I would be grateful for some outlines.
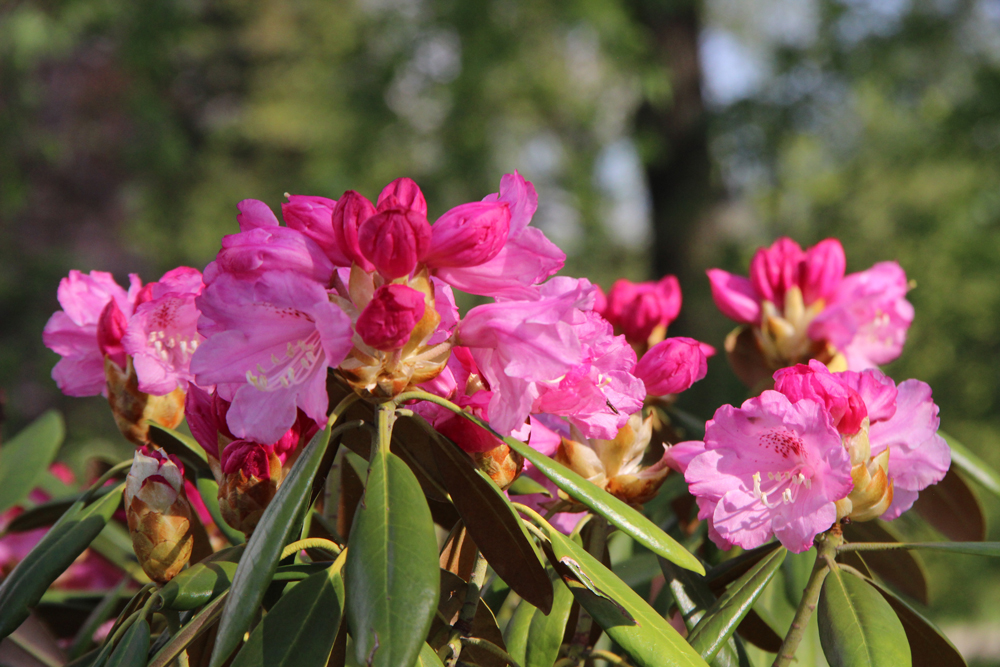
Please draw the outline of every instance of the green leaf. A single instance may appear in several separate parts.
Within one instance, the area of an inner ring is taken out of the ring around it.
[[[818,606],[818,616],[821,644],[830,667],[906,667],[911,665],[911,655],[904,628],[892,608],[876,589],[860,578],[834,567],[824,582]]]
[[[253,619],[276,570],[281,552],[297,529],[310,503],[312,483],[329,442],[331,430],[329,426],[316,434],[296,461],[263,514],[246,546],[235,574],[220,625],[210,664],[214,667],[221,666],[241,642]]]
[[[168,667],[186,648],[211,627],[222,614],[225,602],[228,596],[228,591],[226,591],[194,616],[191,620],[184,624],[181,628],[154,657],[148,667]]]
[[[434,459],[466,529],[478,548],[500,578],[524,599],[545,612],[551,608],[553,597],[550,580],[525,531],[519,517],[493,481],[476,469],[468,455],[448,440],[431,438]]]
[[[21,502],[39,482],[54,459],[64,438],[65,430],[62,416],[54,410],[46,412],[24,429],[0,447],[0,513]]]
[[[523,600],[518,605],[505,628],[503,637],[508,653],[520,665],[525,664],[529,629],[535,615],[539,613],[536,607]]]
[[[443,663],[435,651],[425,642],[421,647],[415,667],[444,667]]]
[[[525,658],[523,664],[527,667],[552,667],[556,660],[564,636],[574,597],[569,588],[557,580],[553,584],[553,600],[550,613],[546,615],[539,612],[534,614],[529,624]]]
[[[955,469],[951,467],[941,481],[922,490],[913,507],[917,514],[947,538],[956,541],[980,541],[985,539],[987,530],[985,515],[981,502],[973,489]]]
[[[924,604],[928,603],[928,592],[926,572],[921,560],[916,555],[903,551],[864,551],[864,561],[870,570],[903,593]],[[852,522],[844,526],[843,535],[850,542],[876,542],[897,543],[901,541],[897,531],[882,521]]]
[[[991,466],[977,456],[969,449],[948,434],[938,431],[938,434],[945,438],[951,449],[951,458],[952,464],[994,494],[1000,497],[1000,474]]]
[[[726,593],[719,598],[689,635],[688,642],[707,660],[711,660],[734,632],[741,621],[750,611],[754,603],[778,570],[785,558],[787,551],[784,547],[770,553],[750,570],[730,586]]]
[[[647,602],[624,583],[593,556],[551,526],[544,524],[551,547],[550,557],[577,600],[612,639],[628,652],[634,663],[644,667],[687,666],[705,667],[707,663],[699,655]]]
[[[289,666],[322,667],[326,665],[340,625],[344,603],[344,588],[339,565],[330,567],[297,584],[281,597],[255,629],[232,663],[233,667],[284,667]]]
[[[105,667],[145,667],[150,647],[150,627],[146,619],[139,619],[129,627],[105,664]]]
[[[200,495],[214,522],[232,546],[245,543],[246,539],[245,535],[227,524],[220,511],[218,501],[218,483],[212,478],[207,476],[199,475],[196,484]]]
[[[706,578],[679,567],[659,557],[658,562],[666,579],[667,587],[671,594],[688,630],[693,630],[706,613],[716,602],[716,597],[709,589]],[[710,663],[714,667],[749,667],[749,660],[740,642],[734,637],[730,637]]]
[[[441,405],[483,428],[504,441],[513,450],[530,462],[558,487],[570,496],[605,518],[612,524],[655,553],[687,569],[703,574],[706,574],[701,562],[641,513],[573,471],[524,443],[510,437],[503,437],[491,428],[485,421],[469,412],[462,410],[450,402],[426,392],[416,391],[402,395],[396,399],[418,398]]]
[[[552,493],[543,485],[529,476],[522,474],[516,478],[514,482],[508,487],[507,492],[512,495],[527,495],[539,493],[552,498]]]
[[[908,603],[891,592],[870,579],[865,580],[875,587],[892,608],[903,625],[910,646],[914,667],[966,667],[966,662],[958,650],[941,630],[931,621],[922,615]]]
[[[372,667],[394,667],[413,664],[421,649],[437,607],[439,588],[438,552],[432,517],[419,483],[412,472],[400,458],[389,452],[374,452],[364,497],[357,510],[349,538],[345,577],[348,589],[347,613],[358,661]]]
[[[22,532],[45,526],[50,526],[62,516],[76,502],[86,498],[89,493],[91,499],[102,497],[114,489],[110,486],[104,486],[92,492],[85,491],[66,497],[41,503],[25,511],[14,518],[6,527],[5,533],[13,533]]]
[[[799,554],[792,553],[787,555],[782,565],[784,589],[785,596],[792,608],[797,608],[814,567],[817,556],[817,549],[810,549]]]
[[[207,455],[202,446],[194,439],[175,430],[164,427],[150,420],[148,436],[150,441],[168,452],[186,460],[191,460],[202,468],[208,469],[208,460]]]
[[[196,609],[206,604],[230,587],[233,578],[237,569],[237,562],[221,562],[197,563],[183,571],[161,589],[160,594],[164,607],[183,611]]]
[[[779,541],[775,540],[760,547],[744,552],[739,555],[724,561],[708,570],[705,576],[712,591],[718,596],[731,583],[751,569],[754,565],[771,552],[781,546]]]
[[[78,502],[67,511],[4,580],[0,587],[0,638],[5,637],[18,627],[28,615],[28,608],[36,605],[47,588],[87,547],[96,538],[119,505],[124,487],[123,482],[106,495],[88,506]]]

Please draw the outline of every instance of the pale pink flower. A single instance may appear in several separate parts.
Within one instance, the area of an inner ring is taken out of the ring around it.
[[[721,549],[736,545],[747,549],[762,545],[775,535],[792,552],[801,552],[810,548],[816,535],[830,528],[837,519],[836,501],[847,496],[853,488],[850,458],[824,407],[808,398],[792,404],[784,395],[774,391],[765,391],[758,397],[748,400],[739,408],[723,405],[707,424],[704,442],[681,443],[670,449],[667,460],[682,471],[699,506],[699,518],[708,519],[709,535]]]
[[[45,345],[63,357],[52,370],[52,376],[63,393],[72,396],[89,396],[107,393],[104,369],[104,357],[98,337],[99,321],[106,306],[112,301],[126,319],[131,316],[138,293],[142,286],[138,276],[130,275],[130,288],[128,293],[116,283],[110,273],[97,271],[86,274],[73,270],[60,283],[57,294],[63,310],[55,312],[46,325],[42,336]],[[110,336],[104,343],[112,346],[114,336]]]
[[[609,324],[592,311],[595,291],[587,280],[556,278],[539,288],[539,299],[532,301],[507,301],[474,307],[458,326],[457,343],[468,347],[493,394],[488,410],[490,423],[501,433],[509,433],[523,424],[531,412],[546,412],[567,416],[589,437],[613,436],[631,413],[639,409],[644,397],[641,381],[630,374],[635,362],[635,354],[622,337],[614,337]]]
[[[711,346],[687,337],[672,337],[664,340],[650,348],[639,360],[633,373],[637,377],[644,383],[647,394],[653,396],[665,396],[682,392],[707,375],[707,359],[715,353],[715,349]]]
[[[137,306],[122,340],[124,351],[132,357],[140,391],[154,395],[165,395],[178,388],[185,389],[193,379],[190,369],[191,357],[204,338],[196,329],[200,315],[194,300],[203,288],[201,274],[194,268],[180,267],[165,274],[158,282],[149,284],[140,293]]]
[[[262,274],[254,280],[242,280],[224,273],[196,299],[203,314],[200,331],[212,333],[193,356],[191,367],[199,386],[216,385],[221,396],[233,402],[226,419],[233,434],[259,442],[275,442],[294,424],[298,408],[318,423],[325,423],[328,404],[326,385],[327,367],[336,368],[353,347],[350,317],[330,301],[327,291],[320,285],[293,271],[271,271]]]

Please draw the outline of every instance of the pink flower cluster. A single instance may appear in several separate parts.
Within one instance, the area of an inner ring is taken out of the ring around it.
[[[866,271],[845,275],[846,261],[842,245],[835,239],[827,239],[804,251],[792,239],[780,238],[769,248],[760,248],[751,260],[749,279],[718,269],[708,270],[714,301],[724,314],[735,321],[755,327],[766,354],[778,360],[778,366],[807,360],[811,342],[828,344],[845,357],[847,369],[862,370],[887,363],[899,356],[914,314],[912,305],[904,298],[910,286],[902,269],[896,262],[882,262]]]
[[[898,385],[876,369],[832,373],[822,364],[815,361],[776,372],[774,390],[765,391],[738,408],[723,405],[706,425],[705,441],[679,443],[667,452],[672,466],[683,473],[699,506],[699,518],[708,520],[709,535],[719,547],[757,547],[775,536],[793,552],[808,550],[817,534],[830,528],[839,517],[837,503],[856,491],[856,468],[888,454],[889,503],[881,518],[892,520],[911,507],[921,489],[942,480],[950,464],[950,449],[938,433],[939,417],[928,384],[910,379]]]

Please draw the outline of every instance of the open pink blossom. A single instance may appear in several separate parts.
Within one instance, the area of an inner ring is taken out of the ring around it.
[[[596,309],[619,331],[625,335],[630,344],[637,345],[655,344],[662,339],[670,323],[677,318],[681,307],[682,298],[679,284],[676,276],[666,276],[658,281],[636,283],[623,279],[616,281],[607,295],[605,307]],[[657,339],[650,342],[650,337],[655,334]]]
[[[749,279],[717,269],[708,270],[714,301],[725,315],[741,323],[757,327],[761,343],[772,369],[808,360],[815,343],[826,343],[844,355],[849,369],[860,370],[889,362],[900,354],[913,314],[912,306],[904,299],[909,286],[904,273],[896,262],[883,262],[866,271],[844,276],[845,260],[842,245],[835,239],[827,239],[804,251],[792,239],[780,238],[771,247],[759,249],[751,262]]]
[[[647,394],[653,396],[665,396],[682,392],[707,375],[707,359],[715,353],[715,349],[711,346],[687,337],[672,337],[664,340],[650,348],[639,360],[633,373],[644,383]]]
[[[185,389],[193,379],[190,369],[191,357],[204,338],[196,329],[200,315],[194,300],[203,288],[201,274],[194,268],[180,267],[166,273],[158,282],[148,284],[139,295],[137,306],[122,340],[124,351],[132,356],[140,391],[154,395],[165,395],[178,388]]]
[[[143,284],[136,275],[130,275],[130,288],[128,292],[118,285],[110,273],[97,271],[86,274],[73,270],[60,283],[57,294],[62,310],[55,312],[46,325],[43,334],[44,344],[62,357],[53,369],[52,376],[63,393],[72,396],[89,396],[107,393],[104,369],[104,357],[98,337],[98,325],[105,307],[112,301],[125,320],[132,315],[136,298]],[[120,333],[121,319],[117,319],[117,333],[104,340],[106,347],[114,344],[114,337]]]
[[[236,436],[264,443],[277,441],[295,422],[297,408],[317,422],[325,423],[328,404],[326,385],[327,368],[337,366],[353,347],[350,317],[330,301],[326,289],[294,271],[270,271],[250,281],[223,274],[195,300],[203,315],[200,330],[213,333],[196,351],[190,367],[200,386],[215,385],[221,396],[233,402],[227,418],[230,429]]]
[[[931,388],[926,383],[911,379],[896,385],[876,368],[859,373],[847,371],[839,374],[847,385],[855,389],[870,407],[869,416],[871,423],[868,434],[872,456],[876,456],[889,449],[888,476],[894,485],[893,501],[881,519],[892,520],[910,508],[923,489],[942,480],[950,467],[951,457],[950,446],[937,432],[940,423],[938,406],[933,402]]]
[[[594,288],[588,281],[556,277],[539,289],[540,298],[532,301],[506,301],[474,307],[460,323],[457,334],[459,344],[469,347],[476,363],[493,392],[489,408],[489,421],[500,433],[509,433],[522,425],[531,412],[567,415],[589,437],[614,437],[614,433],[641,404],[644,394],[641,382],[630,373],[635,363],[635,354],[622,337],[615,338],[608,323],[593,312]]]
[[[721,549],[737,545],[748,549],[762,545],[774,536],[792,552],[801,552],[810,548],[816,535],[830,528],[837,518],[836,501],[848,495],[853,487],[850,458],[822,405],[807,398],[795,403],[776,391],[765,391],[758,397],[748,400],[739,408],[723,405],[706,425],[704,442],[681,443],[670,450],[668,461],[682,470],[699,507],[699,518],[708,519],[709,535]]]
[[[528,226],[537,207],[537,195],[532,184],[516,172],[502,177],[499,193],[487,196],[483,201],[508,203],[510,212],[509,229],[506,242],[497,254],[487,261],[474,266],[446,267],[436,269],[434,274],[456,288],[474,294],[499,298],[522,299],[538,298],[535,287],[557,272],[565,262],[565,255],[538,228]]]

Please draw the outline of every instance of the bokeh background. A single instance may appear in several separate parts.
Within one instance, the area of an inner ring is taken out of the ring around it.
[[[278,207],[285,192],[336,197],[349,188],[373,197],[388,180],[407,174],[423,186],[433,214],[496,190],[501,175],[516,168],[537,186],[541,202],[534,222],[570,255],[564,273],[586,276],[608,288],[615,278],[647,279],[673,272],[680,278],[686,303],[670,334],[694,336],[719,346],[731,325],[712,306],[704,270],[717,265],[743,274],[754,249],[785,233],[805,245],[833,235],[844,241],[851,272],[885,259],[898,259],[916,285],[909,295],[918,312],[903,357],[886,369],[898,380],[917,376],[933,385],[945,430],[1000,467],[1000,2],[993,0],[173,0],[6,0],[0,3],[0,376],[8,436],[46,408],[57,406],[69,416],[71,442],[113,447],[114,427],[102,400],[64,399],[48,376],[57,357],[41,346],[41,327],[57,307],[55,286],[70,268],[134,272],[151,281],[178,263],[202,268],[217,251],[220,235],[236,231],[235,202],[253,196]],[[1000,571],[989,560],[926,558],[934,573],[932,613],[975,664],[1000,664]],[[746,392],[718,356],[707,378],[683,398],[686,409],[706,419],[721,402],[741,402]],[[983,494],[989,515],[997,525],[1000,505]]]

